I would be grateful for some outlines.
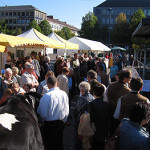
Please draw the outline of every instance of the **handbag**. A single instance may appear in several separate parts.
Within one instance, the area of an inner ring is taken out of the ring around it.
[[[121,123],[117,128],[113,136],[110,138],[105,146],[105,150],[119,150],[120,140],[120,129]]]

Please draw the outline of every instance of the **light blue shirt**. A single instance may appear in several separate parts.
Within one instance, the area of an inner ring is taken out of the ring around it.
[[[119,119],[121,106],[121,98],[119,98],[116,109],[114,114],[114,118],[117,119]]]
[[[110,68],[110,78],[115,78],[116,73],[117,75],[118,70],[119,70],[117,65],[113,66]]]
[[[50,121],[61,120],[65,122],[66,122],[68,117],[69,111],[69,106],[68,97],[66,93],[67,92],[65,92],[61,90],[57,87],[50,89],[47,93],[43,95],[43,96],[40,100],[40,102],[37,112],[45,121]]]
[[[72,78],[73,77],[67,76],[69,84],[69,90],[73,89],[72,88]]]

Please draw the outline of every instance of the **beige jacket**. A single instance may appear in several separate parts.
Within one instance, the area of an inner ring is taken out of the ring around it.
[[[89,142],[90,136],[91,138],[94,134],[94,133],[96,130],[94,123],[91,123],[90,116],[90,114],[88,113],[84,113],[82,116],[81,114],[80,121],[78,129],[78,135],[83,137],[82,144],[82,148],[83,146],[84,150],[89,150],[91,147],[90,140]]]

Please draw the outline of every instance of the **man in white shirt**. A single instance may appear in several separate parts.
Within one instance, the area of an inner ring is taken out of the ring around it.
[[[51,89],[45,94],[44,94],[40,101],[40,103],[37,112],[44,120],[43,135],[44,139],[43,139],[45,147],[45,149],[59,150],[63,150],[63,136],[64,124],[67,120],[69,112],[69,106],[68,97],[66,93],[58,88],[57,85],[57,81],[56,77],[52,76],[50,76],[47,80],[47,84],[49,89]]]

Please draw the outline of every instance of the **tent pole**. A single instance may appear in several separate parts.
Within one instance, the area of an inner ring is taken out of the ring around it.
[[[65,44],[65,48],[64,55],[64,59],[66,59],[66,42]]]

